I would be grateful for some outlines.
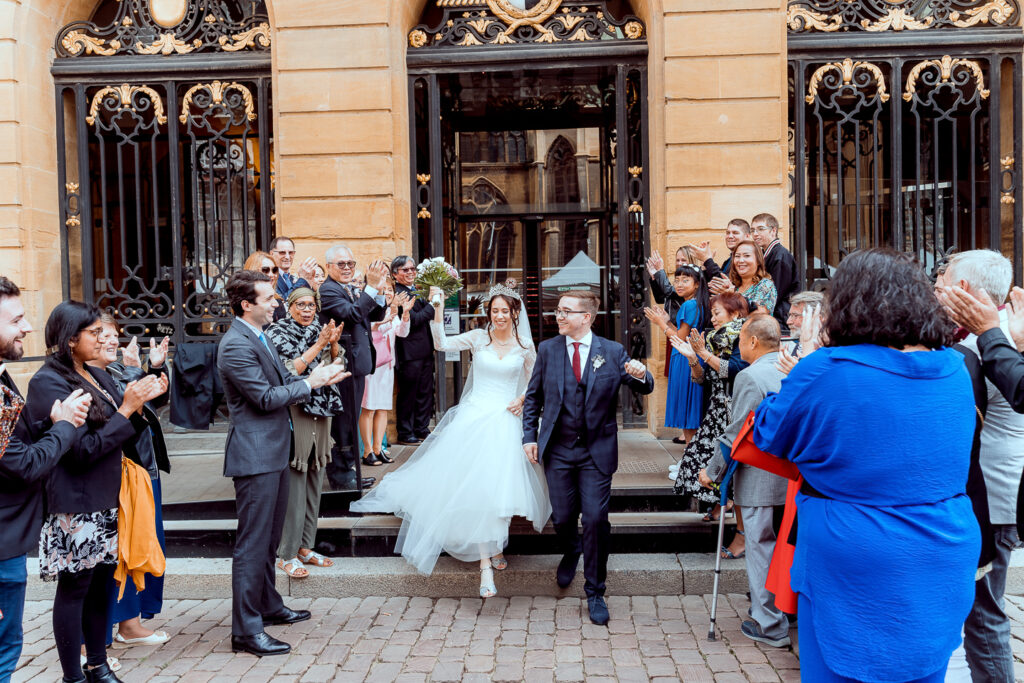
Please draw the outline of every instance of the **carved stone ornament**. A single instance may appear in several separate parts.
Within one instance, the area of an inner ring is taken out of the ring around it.
[[[620,21],[614,20],[607,11],[602,1],[590,2],[582,0],[440,0],[435,0],[437,6],[445,11],[438,27],[417,26],[408,35],[409,47],[415,50],[439,47],[477,47],[489,45],[511,45],[567,43],[582,43],[600,40],[617,40],[638,41],[644,38],[646,31],[643,23],[636,17],[625,17]]]
[[[64,26],[57,36],[55,50],[58,58],[125,55],[159,55],[166,56],[205,52],[268,51],[271,45],[270,25],[264,2],[244,0],[118,0],[117,12],[109,24],[100,26],[90,21],[78,21]]]
[[[918,0],[788,0],[787,25],[790,34],[863,31],[870,32],[893,32],[964,28],[981,26],[1011,28],[1020,26],[1020,0],[932,0],[925,2]]]

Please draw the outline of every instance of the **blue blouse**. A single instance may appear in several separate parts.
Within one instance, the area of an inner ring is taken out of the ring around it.
[[[974,575],[981,542],[978,527],[965,491],[975,420],[971,382],[960,354],[951,349],[907,353],[868,344],[820,349],[801,361],[783,382],[779,393],[769,395],[758,407],[753,438],[758,448],[795,462],[809,484],[829,498],[798,495],[798,535],[791,577],[792,588],[811,601],[814,623],[829,628],[816,637],[826,663],[837,674],[865,681],[905,681],[937,672],[960,642],[960,630],[974,599]]]

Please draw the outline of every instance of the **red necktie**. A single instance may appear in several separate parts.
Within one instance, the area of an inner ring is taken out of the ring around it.
[[[578,383],[581,382],[581,360],[579,348],[581,344],[580,342],[573,342],[574,349],[572,362],[574,375]]]

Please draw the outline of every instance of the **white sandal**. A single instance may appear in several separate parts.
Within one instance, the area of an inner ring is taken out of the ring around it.
[[[499,571],[503,571],[508,568],[508,563],[506,558],[502,555],[498,555],[490,559],[491,567]]]
[[[124,638],[119,632],[115,632],[112,647],[125,647],[131,645],[150,645],[163,644],[169,640],[169,635],[163,631],[155,631],[147,637],[133,638]]]
[[[479,590],[480,596],[482,598],[487,598],[497,596],[497,590],[494,583],[493,570],[491,566],[480,568],[481,576],[481,582]]]

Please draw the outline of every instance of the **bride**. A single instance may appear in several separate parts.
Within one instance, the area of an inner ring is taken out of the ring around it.
[[[459,404],[449,410],[428,438],[401,468],[385,476],[378,486],[350,507],[352,511],[393,513],[403,520],[395,550],[419,571],[429,575],[442,551],[465,562],[479,561],[481,574],[480,597],[496,596],[493,570],[508,567],[502,551],[507,544],[511,518],[516,515],[528,518],[539,533],[552,512],[541,467],[530,463],[523,453],[521,417],[524,395],[537,355],[519,293],[506,285],[493,286],[487,298],[488,325],[447,339],[443,325],[443,307],[438,307],[430,324],[436,351],[471,351],[473,356],[467,382]]]

